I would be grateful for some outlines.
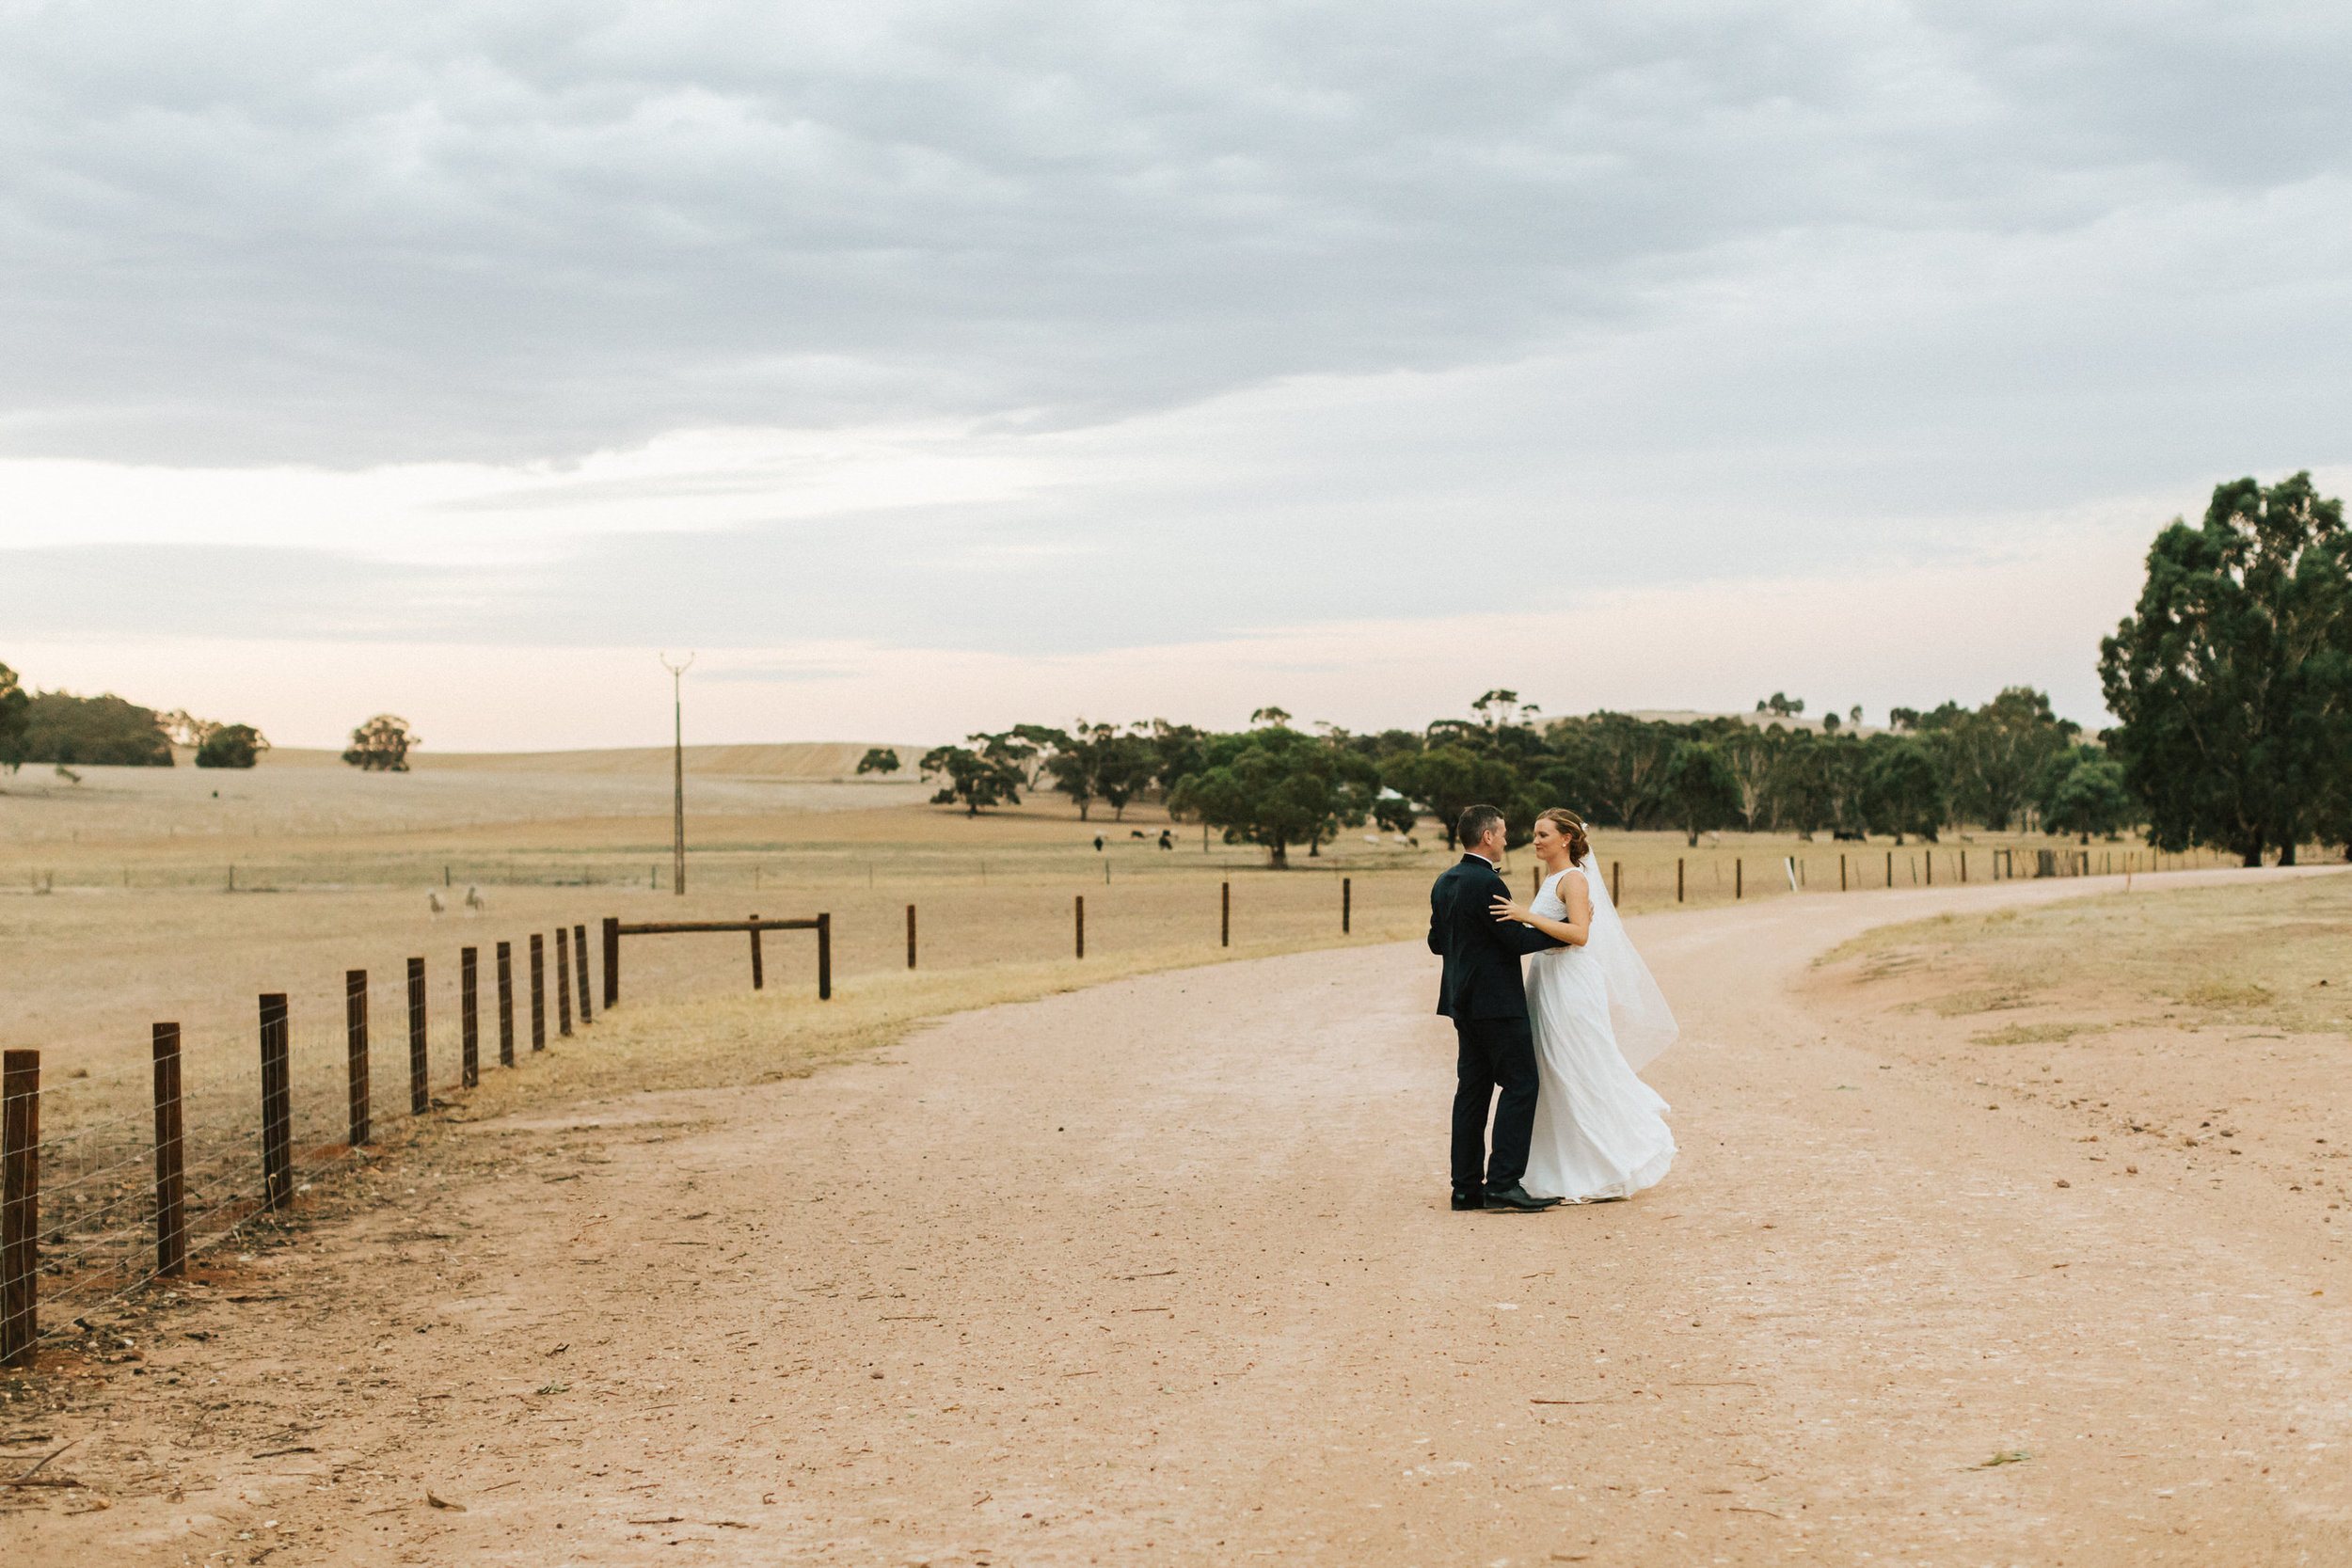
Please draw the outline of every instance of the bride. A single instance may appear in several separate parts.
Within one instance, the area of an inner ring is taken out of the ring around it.
[[[1593,864],[1584,825],[1573,813],[1558,808],[1543,811],[1534,824],[1533,849],[1548,874],[1531,905],[1498,898],[1491,907],[1498,920],[1518,920],[1566,943],[1527,959],[1528,1000],[1535,1039],[1540,1089],[1524,1186],[1531,1195],[1582,1203],[1626,1198],[1664,1178],[1677,1150],[1662,1117],[1670,1106],[1634,1073],[1671,1043],[1679,1032],[1665,1001],[1630,942]]]

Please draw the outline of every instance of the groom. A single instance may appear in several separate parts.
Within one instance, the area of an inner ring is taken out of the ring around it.
[[[1543,1210],[1559,1201],[1531,1196],[1520,1184],[1528,1161],[1539,1081],[1518,958],[1562,944],[1528,926],[1495,921],[1489,906],[1509,894],[1498,869],[1507,837],[1503,814],[1491,806],[1472,805],[1459,818],[1456,838],[1466,851],[1461,861],[1442,873],[1432,887],[1429,949],[1445,960],[1438,1013],[1454,1019],[1458,1042],[1457,1088],[1452,1111],[1452,1209]],[[1488,1107],[1498,1085],[1502,1092],[1494,1117],[1492,1155],[1485,1161]]]

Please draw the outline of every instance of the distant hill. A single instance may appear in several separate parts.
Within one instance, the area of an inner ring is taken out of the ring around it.
[[[922,744],[881,742],[810,742],[685,747],[684,767],[689,774],[807,780],[854,780],[857,762],[872,745],[898,751],[903,768],[893,778],[903,783],[912,777],[916,760],[930,748]],[[415,772],[469,771],[612,775],[668,774],[674,763],[671,747],[555,752],[487,753],[412,751],[408,760]],[[266,768],[342,767],[339,752],[325,749],[276,748],[262,754],[260,765]]]
[[[1822,733],[1822,715],[1792,717],[1755,711],[1653,710],[1627,710],[1627,716],[1641,721],[1690,724],[1708,720],[1730,719],[1759,728],[1781,727]],[[1883,726],[1845,723],[1842,714],[1840,733],[1862,736],[1884,733]]]

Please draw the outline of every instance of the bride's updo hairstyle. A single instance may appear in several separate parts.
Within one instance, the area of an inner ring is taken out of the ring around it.
[[[1590,847],[1585,825],[1574,813],[1565,808],[1549,808],[1538,814],[1537,821],[1549,821],[1569,842],[1571,864],[1581,863],[1589,852]]]

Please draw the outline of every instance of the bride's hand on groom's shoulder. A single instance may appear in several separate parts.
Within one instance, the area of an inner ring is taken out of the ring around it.
[[[1515,902],[1507,898],[1496,898],[1490,906],[1490,911],[1498,923],[1516,921],[1523,923],[1528,919],[1527,911]]]

